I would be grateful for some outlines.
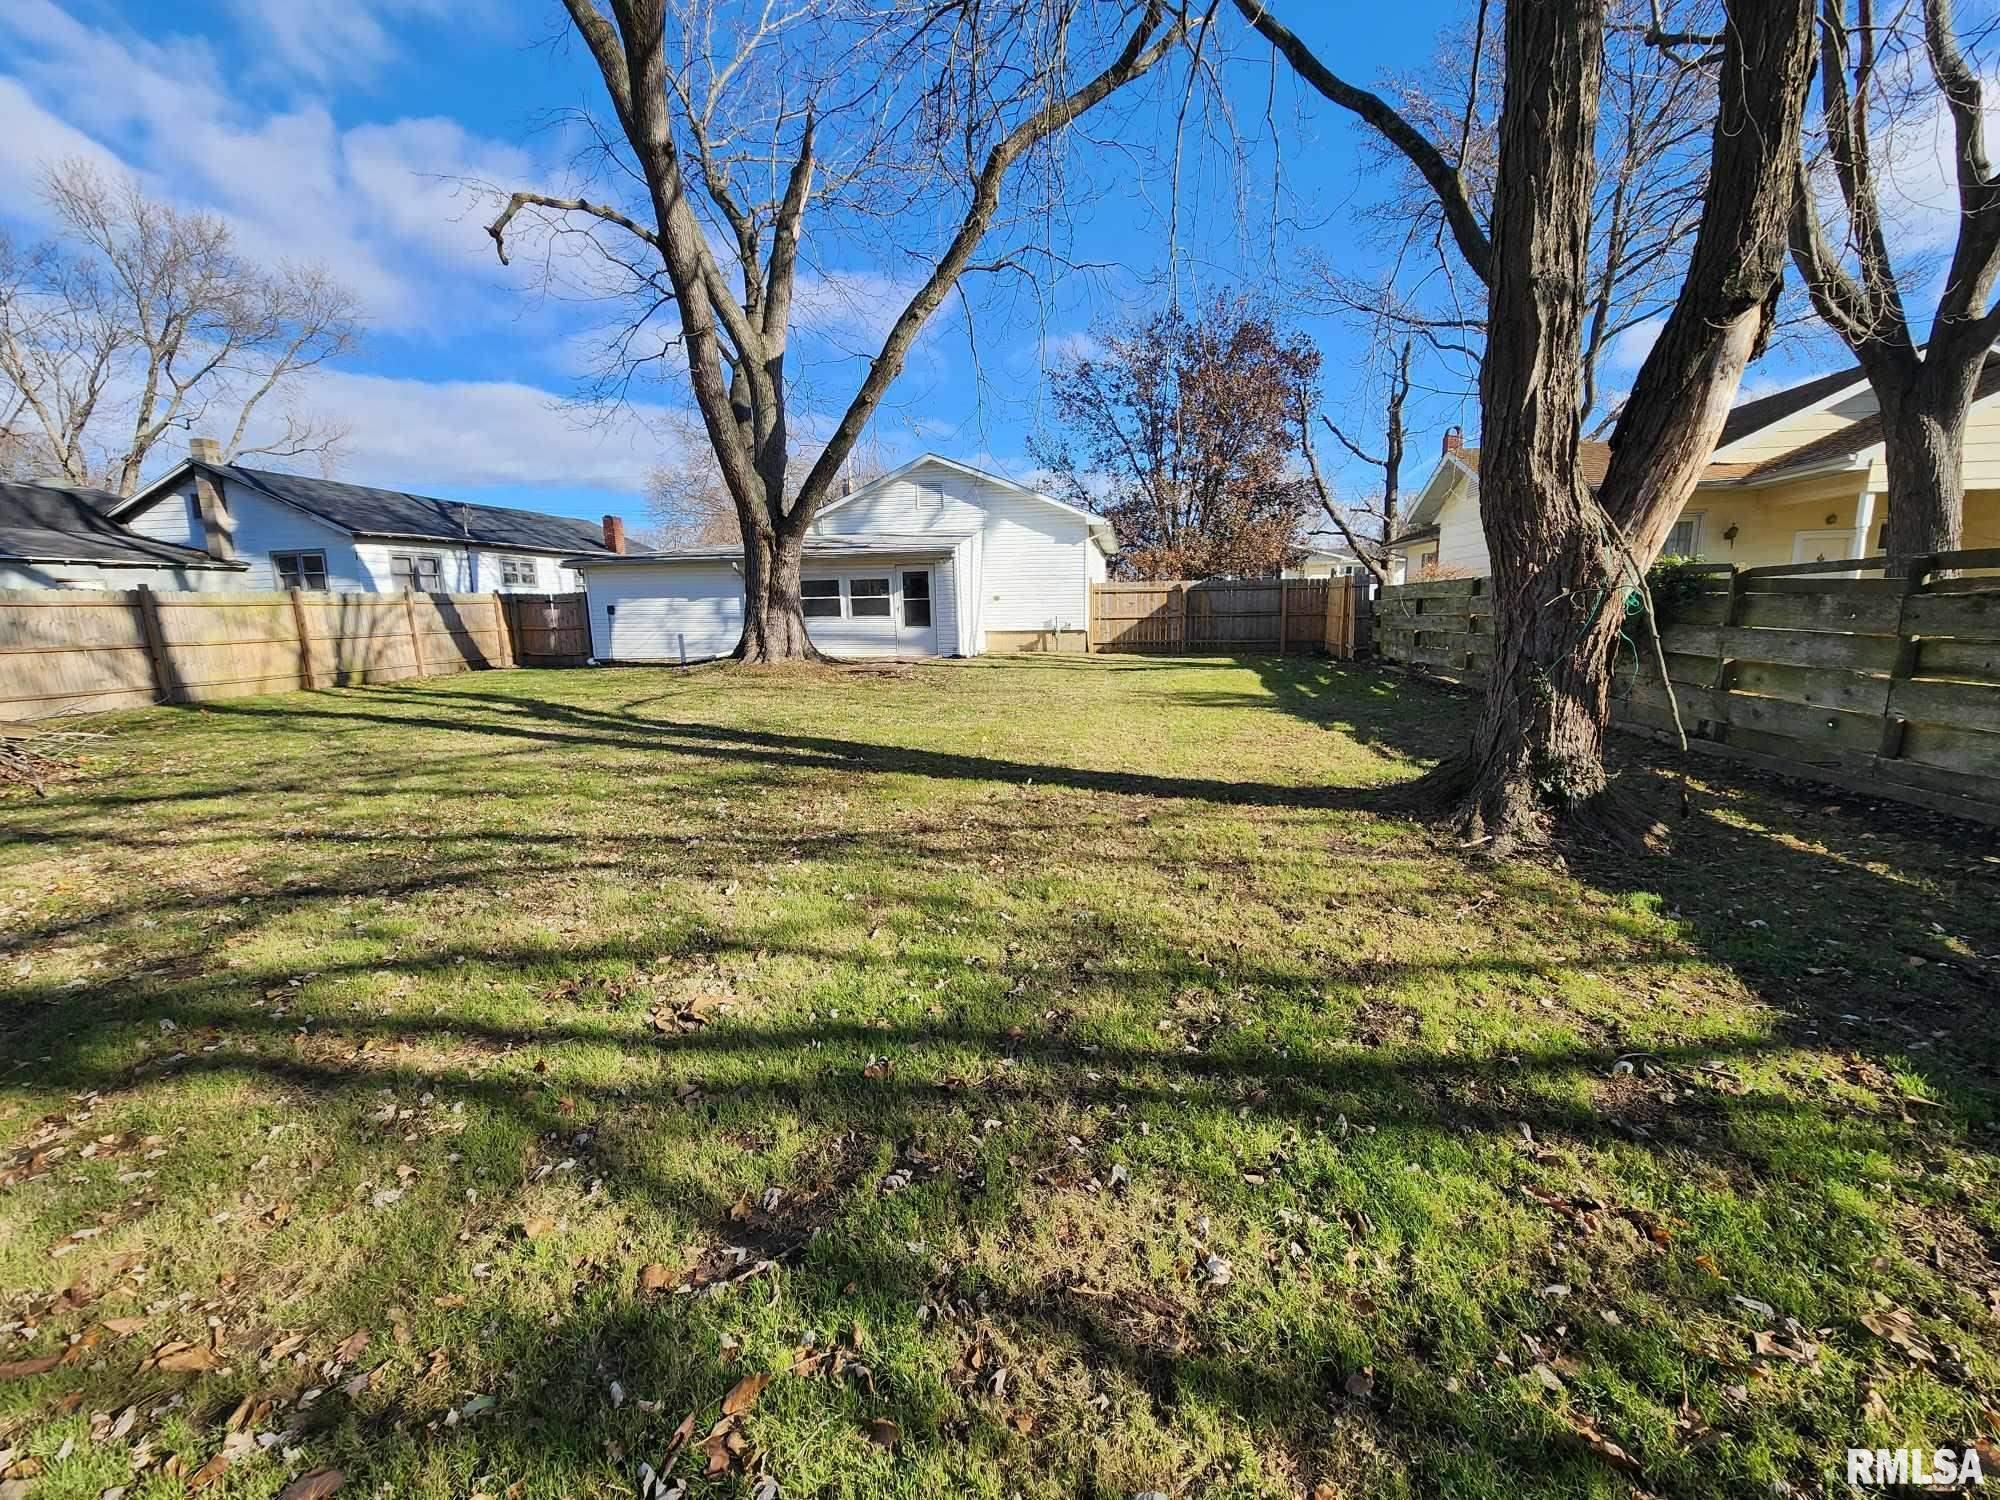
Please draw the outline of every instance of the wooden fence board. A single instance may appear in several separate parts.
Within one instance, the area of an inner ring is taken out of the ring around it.
[[[1810,564],[1778,571],[1718,572],[1724,586],[1682,601],[1660,636],[1674,693],[1692,744],[1746,757],[1759,764],[2000,822],[2000,579],[1814,577]],[[1489,621],[1473,608],[1487,597],[1453,580],[1450,587],[1390,588],[1377,601],[1377,642],[1383,657],[1476,678],[1490,659]],[[1638,663],[1620,657],[1613,708],[1615,725],[1671,735],[1672,718],[1650,644],[1643,642]],[[1958,553],[1933,559],[1933,571],[1961,571],[1986,554]]]
[[[129,592],[0,590],[0,719],[21,720],[166,702],[200,702],[319,686],[352,685],[510,665],[514,659],[501,595],[379,595],[271,592],[159,594],[144,589]]]
[[[1093,651],[1218,652],[1303,652],[1329,650],[1350,656],[1356,648],[1355,610],[1366,611],[1366,594],[1350,580],[1307,579],[1254,581],[1120,581],[1091,585],[1089,642]],[[1341,610],[1334,633],[1344,638],[1340,649],[1329,643],[1329,615],[1336,603]]]

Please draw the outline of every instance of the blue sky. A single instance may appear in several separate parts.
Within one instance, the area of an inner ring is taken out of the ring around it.
[[[559,5],[528,0],[219,0],[171,6],[134,0],[8,0],[0,9],[0,219],[24,239],[43,228],[33,186],[42,162],[77,155],[138,176],[156,193],[226,215],[253,256],[323,259],[361,295],[370,323],[363,349],[315,383],[311,401],[351,429],[337,472],[341,478],[591,516],[615,509],[637,520],[642,476],[665,441],[653,419],[685,402],[676,382],[635,386],[629,410],[579,409],[572,400],[605,309],[535,294],[532,276],[498,266],[466,179],[523,187],[555,185],[576,141],[556,112],[600,101],[601,85],[565,32]],[[1103,159],[1086,166],[1071,196],[1075,259],[1104,265],[1039,291],[993,283],[976,289],[971,327],[956,307],[928,333],[882,411],[873,438],[892,461],[928,448],[1023,475],[1046,362],[1104,318],[1158,304],[1165,261],[1167,187],[1162,177]],[[1353,221],[1376,194],[1351,121],[1279,77],[1275,107],[1266,115],[1262,71],[1237,69],[1242,121],[1252,137],[1274,122],[1277,140],[1255,139],[1247,210],[1217,153],[1193,151],[1182,193],[1183,284],[1266,284],[1311,249],[1357,272],[1371,265]],[[1337,27],[1321,0],[1294,0],[1280,12],[1354,78],[1425,66],[1461,8],[1450,0],[1341,8]],[[807,352],[813,389],[846,398],[861,350],[897,300],[896,265],[837,249],[823,261]],[[1367,401],[1354,379],[1368,352],[1356,331],[1332,318],[1301,318],[1325,350],[1330,405],[1365,422]],[[1470,401],[1430,395],[1415,410],[1414,468],[1425,471],[1446,423],[1477,424]],[[1765,386],[1838,359],[1822,339],[1753,374]],[[1173,100],[1139,111],[1131,126],[1162,145]],[[1290,193],[1274,228],[1267,190],[1274,156]]]

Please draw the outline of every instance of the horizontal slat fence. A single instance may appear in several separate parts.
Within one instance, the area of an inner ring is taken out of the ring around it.
[[[1364,635],[1356,625],[1357,613],[1365,618],[1368,602],[1366,586],[1352,579],[1297,579],[1256,581],[1123,581],[1092,585],[1090,646],[1095,651],[1197,654],[1222,653],[1306,653],[1326,650],[1344,658],[1354,655]]]
[[[1659,634],[1674,698],[1691,744],[1745,758],[1770,768],[2000,823],[2000,576],[1934,577],[1934,573],[2000,567],[2000,550],[1940,554],[1905,578],[1828,576],[1830,572],[1880,571],[1880,562],[1739,570],[1724,564],[1696,570],[1691,597],[1661,607],[1670,621]],[[1377,640],[1382,657],[1468,679],[1482,677],[1491,660],[1492,603],[1485,578],[1428,582],[1384,590],[1377,604]],[[1671,735],[1674,719],[1649,639],[1636,633],[1636,661],[1623,646],[1613,704],[1615,725]]]
[[[343,594],[309,592],[159,593],[143,588],[130,591],[0,590],[0,720],[26,720],[157,703],[196,703],[261,693],[372,683],[514,664],[501,595]]]

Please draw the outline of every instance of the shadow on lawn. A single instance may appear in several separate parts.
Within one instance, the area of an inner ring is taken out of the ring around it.
[[[358,1483],[464,1492],[478,1474],[527,1480],[530,1494],[619,1493],[686,1412],[714,1405],[747,1367],[717,1360],[724,1337],[744,1332],[757,1368],[783,1368],[786,1349],[862,1326],[873,1382],[781,1375],[749,1427],[782,1457],[785,1493],[934,1493],[991,1486],[996,1475],[1057,1476],[1077,1494],[1307,1492],[1323,1476],[1353,1493],[1620,1494],[1631,1487],[1560,1412],[1660,1413],[1613,1431],[1656,1495],[1771,1494],[1770,1469],[1810,1485],[1861,1421],[1861,1394],[1774,1386],[1753,1409],[1715,1398],[1743,1355],[1693,1355],[1647,1319],[1603,1319],[1521,1289],[1570,1279],[1593,1252],[1529,1187],[1570,1195],[1580,1162],[1619,1164],[1632,1179],[1732,1184],[1746,1221],[1767,1237],[1707,1277],[1694,1238],[1636,1251],[1633,1293],[1685,1316],[1727,1319],[1734,1287],[1761,1296],[1756,1257],[1815,1269],[1818,1314],[1854,1352],[1860,1283],[1887,1277],[1926,1316],[1993,1278],[1993,1242],[1885,1244],[1845,1201],[1857,1182],[1800,1180],[1803,1141],[1957,1213],[1934,1167],[1952,1153],[1990,1150],[1995,1026],[1990,955],[2000,951],[2000,903],[1977,848],[1933,846],[1755,789],[1703,795],[1677,859],[1583,870],[1601,892],[1657,891],[1701,951],[1730,967],[1772,1010],[1763,1036],[1656,1044],[1632,1075],[1615,1019],[1579,1026],[1587,1043],[1520,1042],[1501,1055],[1451,1056],[1393,1015],[1396,989],[1433,978],[1530,993],[1557,976],[1541,962],[1435,954],[1386,960],[1337,951],[1309,969],[1212,956],[1155,930],[1060,927],[1020,934],[1047,964],[1023,976],[983,976],[982,1018],[760,1020],[754,1006],[687,1036],[649,1031],[641,1010],[550,1000],[542,1023],[409,1008],[277,1016],[263,1002],[285,975],[229,963],[237,931],[357,898],[504,890],[525,871],[699,869],[800,857],[835,881],[901,847],[898,900],[941,921],[954,914],[929,887],[952,869],[922,824],[812,834],[716,827],[697,850],[675,836],[487,830],[370,836],[299,830],[296,842],[339,867],[275,889],[225,877],[198,894],[138,892],[114,909],[12,938],[14,945],[229,903],[241,922],[206,931],[170,970],[118,974],[88,990],[10,981],[6,1051],[36,1064],[0,1083],[133,1102],[145,1088],[240,1082],[299,1096],[357,1126],[382,1099],[463,1101],[494,1142],[462,1170],[429,1160],[395,1223],[402,1283],[355,1276],[368,1325],[382,1331],[392,1304],[506,1367],[496,1414],[438,1425],[468,1393],[422,1377],[419,1347],[377,1389],[321,1397],[309,1420]],[[1308,819],[1372,804],[1352,788],[1139,775],[682,721],[649,701],[616,711],[454,687],[355,694],[325,708],[215,705],[242,720],[376,724],[522,740],[525,751],[610,748],[810,770],[1053,786],[1100,795],[1278,809]],[[551,964],[582,974],[774,957],[867,974],[901,962],[926,984],[964,967],[755,928],[729,938],[686,927],[550,949],[470,941],[401,956],[319,964],[316,984],[379,971],[409,981],[546,985]],[[1452,722],[1458,701],[1400,683],[1388,698],[1352,669],[1283,662],[1266,681],[1280,709],[1407,753]],[[1419,1260],[1411,1247],[1454,1234],[1453,1207],[1424,1197],[1422,1172],[1461,1153],[1475,1160],[1517,1216],[1522,1263],[1482,1243],[1494,1285],[1454,1302],[1449,1262]],[[530,1164],[563,1158],[674,1233],[613,1250],[519,1233]],[[1918,1074],[1950,1102],[1937,1112],[1731,1086],[1737,1074],[1803,1043]],[[1252,1009],[1142,1045],[1120,1006],[1197,985],[1320,1015],[1333,1042],[1307,1056],[1272,1050]],[[1282,1202],[1323,1217],[1312,1229],[1282,1224],[1235,1164],[1174,1157],[1162,1140],[1214,1141],[1248,1122],[1304,1144],[1269,1171]],[[636,1265],[657,1258],[695,1281],[732,1245],[777,1267],[729,1288],[647,1299],[631,1283]],[[991,857],[1028,862],[1044,837],[1094,828],[996,806],[958,837]],[[1107,1284],[1107,1202],[1143,1224],[1182,1272]],[[1239,1260],[1233,1291],[1196,1278],[1203,1210],[1272,1249],[1270,1264]],[[1602,1368],[1554,1399],[1492,1363],[1531,1346]],[[1679,953],[1617,950],[1583,956],[1637,995],[1665,995]],[[1610,920],[1580,892],[1520,884],[1507,899],[1540,903],[1552,929]],[[246,1371],[204,1383],[206,1408],[312,1373]],[[89,1411],[125,1400],[131,1371],[116,1362],[80,1376]],[[981,1147],[986,1118],[1056,1127],[1004,1153]],[[1674,1434],[1693,1365],[1707,1441]],[[412,756],[376,779],[437,774],[446,757]],[[863,1421],[898,1423],[895,1455],[870,1447]],[[821,1144],[799,1160],[771,1158],[769,1142],[797,1136]],[[1310,1239],[1312,1282],[1300,1281],[1283,1243]],[[225,814],[170,846],[243,832]],[[1085,988],[1109,1014],[1061,1018]],[[1130,1160],[1129,1196],[1107,1186],[1110,1163]],[[254,1269],[216,1305],[261,1294]],[[366,1150],[386,1163],[405,1147],[378,1134]],[[373,1212],[344,1188],[329,1213]],[[136,1067],[118,1044],[157,1035]],[[464,1320],[435,1300],[471,1296]]]

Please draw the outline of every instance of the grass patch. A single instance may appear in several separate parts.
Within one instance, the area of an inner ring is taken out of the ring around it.
[[[787,1495],[1753,1495],[1830,1490],[1848,1444],[1934,1446],[1994,1437],[2000,1319],[1994,1123],[2000,860],[1978,830],[1773,786],[1697,778],[1677,857],[1585,868],[1484,862],[1379,809],[1379,794],[1463,738],[1468,705],[1446,693],[1327,663],[1040,659],[758,677],[733,670],[505,673],[124,716],[80,776],[0,805],[0,1451],[37,1497],[263,1496],[320,1467],[371,1496],[630,1496],[641,1462],[720,1495],[770,1475]],[[717,1433],[724,1396],[759,1372],[770,1383]]]

